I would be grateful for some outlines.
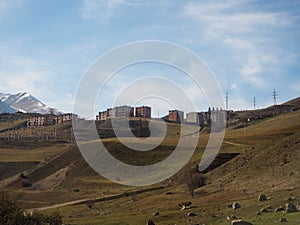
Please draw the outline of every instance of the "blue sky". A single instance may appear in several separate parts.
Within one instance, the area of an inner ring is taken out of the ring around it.
[[[100,56],[111,49],[129,42],[145,40],[159,40],[173,42],[188,48],[200,56],[213,72],[223,91],[229,93],[229,106],[233,109],[253,109],[253,96],[257,98],[257,105],[261,108],[272,104],[272,92],[274,87],[277,91],[279,103],[299,96],[300,84],[299,74],[300,68],[299,52],[300,48],[300,1],[238,1],[174,1],[100,0],[0,0],[0,78],[0,92],[14,93],[27,91],[48,105],[66,111],[72,111],[73,99],[78,85],[86,69]],[[121,71],[121,76],[110,90],[117,92],[118,87],[126,85],[129,78],[143,72],[142,66]],[[174,71],[155,66],[147,65],[149,75],[164,74],[167,78]],[[181,83],[191,95],[196,96],[191,85],[182,78]],[[95,107],[102,110],[109,106],[109,100]],[[199,102],[196,110],[203,110],[207,107]],[[163,109],[161,115],[167,110]]]

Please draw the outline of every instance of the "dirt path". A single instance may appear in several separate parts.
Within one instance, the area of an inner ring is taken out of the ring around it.
[[[225,141],[222,142],[225,143],[226,143],[231,145],[243,147],[247,147],[247,145],[243,144],[236,143]]]
[[[53,205],[49,206],[42,207],[29,209],[28,209],[23,210],[30,213],[36,211],[42,211],[56,208],[73,205],[77,205],[84,204],[88,202],[102,202],[106,201],[113,200],[134,195],[140,194],[157,190],[163,189],[166,187],[153,187],[155,188],[150,188],[139,190],[121,193],[121,194],[112,195],[104,197],[87,198],[85,199],[76,200],[58,204]]]

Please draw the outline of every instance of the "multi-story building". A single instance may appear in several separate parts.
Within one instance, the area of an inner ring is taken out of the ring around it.
[[[208,112],[191,112],[186,114],[186,122],[189,123],[193,123],[202,127],[207,125],[210,124],[211,118],[211,111],[210,108]]]
[[[190,112],[186,114],[186,122],[188,123],[192,123],[196,125],[200,125],[200,119],[201,113],[197,112]]]
[[[70,113],[66,113],[68,114],[56,115],[51,114],[43,115],[38,115],[31,117],[30,116],[27,120],[27,127],[37,127],[54,125],[69,121],[71,121],[74,114]]]
[[[99,115],[96,116],[96,120],[105,120],[115,118],[124,118],[133,117],[134,115],[134,109],[133,107],[124,105],[125,106],[118,106],[113,108],[109,108],[105,111],[99,112]]]
[[[106,120],[107,118],[107,111],[101,111],[103,112],[98,112],[100,113],[96,116],[96,120]]]
[[[211,112],[210,117],[210,121],[218,124],[220,123],[224,123],[226,120],[226,111],[225,111],[221,109],[219,111],[218,107],[217,109],[212,108],[214,109]]]
[[[136,107],[135,110],[135,115],[136,117],[147,118],[151,118],[151,107],[147,106],[139,106],[141,107]]]
[[[174,122],[183,122],[184,117],[184,113],[183,111],[175,110],[169,110],[168,120]]]
[[[106,119],[113,118],[117,117],[116,116],[116,112],[115,108],[111,108],[107,109],[106,113],[107,111]]]
[[[27,127],[38,127],[45,126],[45,116],[34,116],[27,119]]]
[[[125,106],[118,106],[114,108],[115,110],[115,117],[118,118],[126,118],[133,117],[134,115],[134,109],[133,107],[124,105]]]

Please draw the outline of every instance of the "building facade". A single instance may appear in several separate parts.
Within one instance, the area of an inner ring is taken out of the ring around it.
[[[200,125],[200,117],[201,113],[195,112],[190,112],[186,114],[186,122],[188,123],[192,123],[198,125]]]
[[[70,113],[65,113],[67,114],[57,115],[52,114],[42,115],[38,115],[30,117],[27,120],[27,127],[39,127],[46,126],[55,125],[69,121],[71,121],[74,114]]]
[[[210,115],[210,121],[215,123],[217,124],[226,122],[226,111],[225,111],[221,109],[216,108],[216,109],[213,108]]]
[[[115,112],[115,118],[127,118],[134,117],[134,109],[133,107],[124,105],[125,106],[118,106],[114,108]]]
[[[175,110],[169,110],[168,119],[169,121],[174,122],[183,122],[184,117],[184,113],[183,111]]]
[[[151,107],[147,106],[136,107],[136,108],[129,106],[123,105],[125,106],[117,106],[113,108],[109,108],[105,111],[99,112],[100,113],[96,116],[96,120],[104,120],[116,118],[131,118],[135,116],[138,117],[147,118],[151,118]],[[135,115],[134,113],[135,111]]]
[[[147,106],[139,106],[141,107],[136,107],[135,110],[135,117],[147,118],[151,118],[151,107]]]

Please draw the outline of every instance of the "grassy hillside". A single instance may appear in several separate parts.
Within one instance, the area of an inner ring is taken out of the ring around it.
[[[300,212],[287,214],[275,212],[256,214],[262,207],[270,205],[273,209],[286,203],[288,197],[295,205],[300,199],[300,111],[297,111],[248,123],[246,127],[228,129],[218,159],[215,163],[214,169],[205,174],[206,185],[195,190],[195,197],[190,195],[186,182],[186,172],[194,171],[201,158],[209,137],[208,132],[202,132],[195,152],[188,164],[174,176],[164,182],[151,186],[164,188],[140,193],[131,192],[149,187],[140,188],[125,186],[110,182],[99,175],[89,167],[74,144],[66,143],[38,144],[29,148],[15,146],[0,148],[0,168],[6,168],[10,162],[10,172],[5,172],[0,183],[3,191],[9,192],[10,196],[22,208],[32,208],[44,206],[49,206],[79,199],[94,199],[81,204],[77,204],[46,210],[47,213],[57,209],[62,213],[64,222],[68,224],[146,224],[147,220],[151,219],[157,224],[230,224],[226,217],[233,214],[256,224],[273,224],[282,217],[286,218],[289,224],[298,224],[300,216]],[[118,159],[134,165],[146,165],[160,161],[170,154],[177,145],[181,130],[178,124],[168,124],[167,136],[158,148],[148,152],[138,152],[128,148],[113,137],[104,139],[104,143],[112,155]],[[192,208],[181,211],[179,204],[186,201],[192,201]],[[264,202],[258,202],[257,197],[262,192],[272,197]],[[238,201],[243,208],[235,210],[226,207],[234,201]],[[191,126],[188,132],[182,135],[194,136],[198,128]],[[24,181],[32,183],[30,187],[22,187]],[[196,216],[188,217],[187,212],[195,212]],[[133,142],[130,138],[123,137],[122,141]],[[109,124],[104,124],[102,128],[110,129]],[[18,177],[21,172],[25,174],[26,178]],[[158,211],[159,215],[152,215]],[[129,193],[124,195],[120,193]]]
[[[94,203],[90,209],[87,205],[70,206],[58,209],[66,216],[65,223],[76,224],[146,224],[147,219],[151,219],[158,224],[194,224],[198,223],[213,224],[230,224],[226,217],[233,214],[255,224],[273,224],[284,216],[288,220],[287,224],[298,224],[300,213],[290,213],[272,212],[256,215],[264,206],[270,205],[273,209],[288,202],[286,198],[297,199],[292,201],[295,205],[300,198],[300,189],[299,185],[300,175],[300,116],[300,111],[298,111],[262,121],[241,129],[228,129],[221,152],[241,153],[240,155],[225,164],[206,174],[207,184],[203,187],[196,190],[196,195],[193,199],[188,192],[185,184],[178,183],[152,193],[147,193],[104,202]],[[185,201],[191,201],[193,208],[181,211],[178,204]],[[234,211],[226,206],[237,200],[243,207]],[[257,201],[258,195],[263,192],[271,199],[261,203]],[[200,159],[193,157],[189,165],[191,166]],[[187,212],[196,212],[196,217],[188,217]],[[195,155],[201,154],[201,147]],[[158,217],[152,214],[159,211]],[[167,191],[174,194],[167,195]]]

